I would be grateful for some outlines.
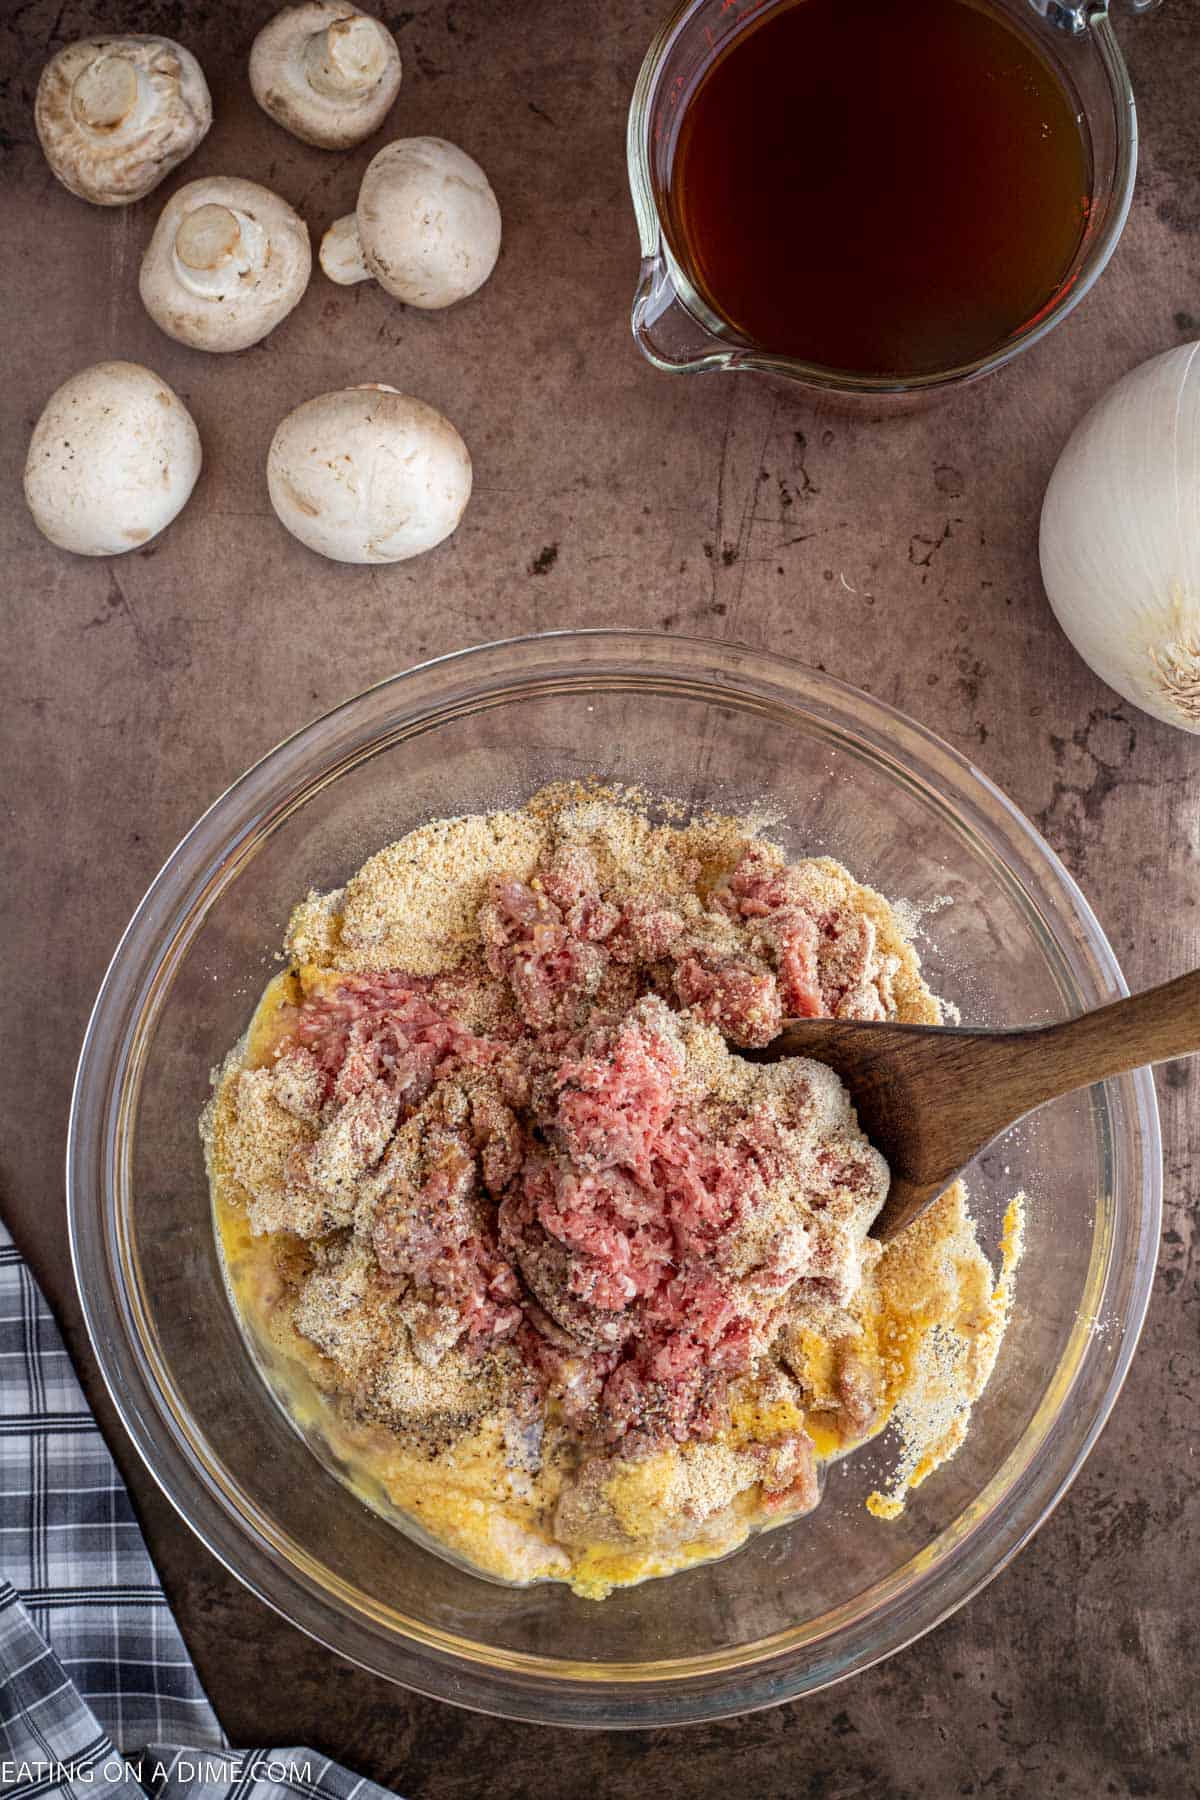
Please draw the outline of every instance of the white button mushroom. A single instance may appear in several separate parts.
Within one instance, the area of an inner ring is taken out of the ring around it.
[[[250,85],[259,104],[275,121],[303,141],[321,148],[338,149],[354,147],[378,129],[395,98],[401,82],[401,61],[393,35],[382,23],[342,0],[310,0],[282,11],[261,30],[250,50]]]
[[[456,528],[470,496],[472,477],[470,456],[460,434],[446,418],[425,403],[385,385],[369,384],[322,395],[301,405],[281,421],[269,449],[267,470],[270,499],[283,525],[306,546],[333,560],[355,563],[391,563],[411,558],[437,545]]]
[[[142,300],[153,319],[167,335],[194,348],[215,352],[238,351],[266,337],[298,303],[309,282],[312,260],[307,228],[297,213],[278,195],[252,181],[229,177],[216,177],[190,182],[175,193],[164,208],[143,259],[139,283]]]
[[[25,496],[38,529],[58,547],[88,556],[116,555],[137,548],[161,532],[178,515],[191,493],[201,468],[201,445],[192,417],[173,390],[152,371],[139,364],[111,360],[76,373],[51,396],[33,432],[24,473]]]
[[[448,306],[478,290],[493,270],[500,250],[501,220],[497,200],[484,172],[465,152],[443,139],[420,137],[395,141],[377,154],[364,173],[355,213],[338,220],[325,235],[320,252],[321,265],[331,280],[346,285],[373,277],[391,294],[414,307],[436,309]]]
[[[201,68],[192,53],[170,39],[152,35],[85,39],[65,47],[44,67],[35,99],[35,128],[52,171],[73,194],[97,205],[124,205],[144,197],[196,148],[209,129],[212,116],[210,95]]]

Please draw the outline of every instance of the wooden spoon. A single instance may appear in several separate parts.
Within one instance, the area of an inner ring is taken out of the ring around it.
[[[1043,1027],[991,1031],[817,1018],[791,1021],[766,1048],[742,1053],[765,1062],[800,1054],[830,1065],[846,1085],[863,1131],[887,1159],[892,1177],[887,1199],[871,1230],[873,1236],[887,1242],[918,1217],[999,1134],[1047,1101],[1140,1066],[1200,1051],[1200,974],[1197,970],[1143,993],[1064,1022]]]

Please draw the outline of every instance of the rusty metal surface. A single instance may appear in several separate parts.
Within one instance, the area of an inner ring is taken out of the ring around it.
[[[1200,964],[1200,744],[1121,704],[1072,654],[1044,602],[1035,559],[1039,500],[1058,446],[1084,408],[1127,367],[1200,331],[1200,9],[1183,0],[1123,29],[1140,103],[1145,150],[1132,221],[1110,271],[1073,319],[994,381],[905,420],[847,419],[750,377],[670,381],[638,360],[625,321],[638,258],[622,163],[624,106],[661,0],[418,0],[391,14],[407,69],[390,128],[360,151],[331,156],[292,141],[251,102],[247,49],[270,4],[34,0],[0,9],[0,151],[4,175],[3,526],[6,954],[2,1206],[64,1321],[92,1395],[111,1425],[82,1336],[67,1256],[60,1176],[69,1086],[84,1019],[111,948],[148,880],[197,813],[250,761],[316,712],[412,660],[492,636],[567,624],[619,623],[728,636],[794,653],[899,705],[962,748],[1032,816],[1086,888],[1134,986]],[[116,1439],[166,1585],[214,1700],[235,1742],[312,1743],[420,1800],[533,1794],[611,1800],[631,1794],[788,1796],[1181,1795],[1194,1793],[1198,1303],[1192,1168],[1200,1154],[1197,1070],[1181,1063],[1162,1075],[1169,1208],[1160,1277],[1140,1355],[1112,1423],[1069,1497],[1016,1564],[952,1622],[888,1664],[807,1703],[690,1733],[594,1739],[483,1720],[397,1692],[338,1661],[268,1614],[201,1550]],[[502,203],[507,238],[497,274],[478,297],[446,317],[407,312],[372,286],[340,291],[318,275],[300,308],[263,346],[234,358],[207,358],[164,339],[138,304],[136,265],[162,199],[185,179],[224,170],[274,185],[319,232],[351,204],[362,167],[385,136],[429,131],[458,140],[486,166]],[[364,379],[413,389],[456,421],[475,456],[476,494],[456,538],[424,559],[392,569],[347,569],[318,560],[285,535],[269,510],[263,464],[273,426],[302,397]],[[94,564],[57,553],[36,534],[19,495],[26,436],[51,389],[79,366],[113,355],[149,362],[186,398],[202,433],[206,469],[176,525],[142,552]],[[32,134],[31,97],[41,63],[65,40],[99,28],[174,33],[201,56],[217,118],[202,149],[147,202],[111,213],[76,202],[51,179]]]

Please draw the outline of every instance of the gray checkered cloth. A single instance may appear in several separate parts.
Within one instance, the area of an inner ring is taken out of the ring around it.
[[[389,1800],[386,1791],[301,1748],[232,1751],[204,1692],[152,1566],[128,1496],[83,1396],[55,1322],[25,1262],[0,1222],[0,1797],[59,1794],[77,1800],[127,1796],[134,1800],[330,1800]]]

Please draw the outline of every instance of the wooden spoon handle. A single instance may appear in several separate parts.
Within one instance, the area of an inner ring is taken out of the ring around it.
[[[1141,1066],[1200,1051],[1200,969],[1162,985],[1059,1024],[1013,1035],[1023,1040],[1022,1053],[1012,1061],[1011,1072],[1015,1090],[1010,1096],[1015,1107],[1022,1111],[1079,1088]]]

